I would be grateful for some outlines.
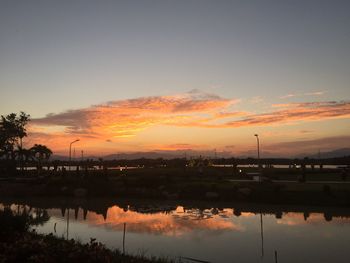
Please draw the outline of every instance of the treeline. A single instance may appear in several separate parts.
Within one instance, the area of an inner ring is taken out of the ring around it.
[[[88,159],[83,161],[71,161],[73,162],[55,160],[51,162],[51,166],[67,166],[70,164],[76,166],[101,167],[99,168],[108,167],[126,167],[124,166],[133,167],[179,167],[190,166],[194,167],[199,166],[224,165],[252,165],[260,163],[260,164],[265,166],[274,165],[292,165],[290,166],[299,165],[337,165],[342,166],[350,164],[350,155],[345,157],[323,159],[313,159],[309,158],[299,159],[275,158],[265,158],[260,160],[253,158],[223,158],[213,159],[197,158],[187,159],[183,158],[165,159],[161,158],[153,159],[146,158],[132,159],[124,159],[104,160],[101,158],[96,160],[92,159]]]
[[[5,116],[1,115],[0,120],[0,172],[10,175],[18,172],[17,167],[21,168],[20,171],[31,162],[31,163],[35,162],[38,170],[47,162],[52,154],[52,151],[44,145],[36,144],[29,148],[25,148],[23,145],[23,139],[28,136],[26,126],[30,120],[30,116],[22,111],[20,114],[12,113]]]

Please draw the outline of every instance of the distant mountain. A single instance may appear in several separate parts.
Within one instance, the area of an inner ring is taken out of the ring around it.
[[[201,156],[205,158],[215,158],[215,152],[213,151],[205,151],[183,150],[175,150],[171,151],[159,150],[155,150],[157,151],[145,152],[124,153],[112,154],[102,157],[106,160],[121,159],[137,159],[144,158],[153,159],[162,158],[167,159],[180,158],[184,158],[185,156],[188,158],[193,157],[197,157]],[[216,155],[217,158],[225,158],[232,157],[232,154],[228,152],[218,152]]]
[[[251,150],[243,152],[242,152],[237,155],[234,156],[234,157],[243,159],[248,158],[257,158],[257,151],[255,150]],[[267,158],[276,158],[287,157],[284,155],[280,155],[272,152],[266,151],[260,151],[260,156],[262,159]],[[232,155],[231,156],[232,158]]]
[[[105,160],[118,160],[122,159],[129,160],[144,158],[151,159],[156,159],[161,158],[165,159],[182,158],[187,157],[187,158],[203,156],[201,157],[206,158],[215,158],[215,151],[206,151],[184,150],[175,150],[171,151],[159,150],[154,151],[123,153],[111,154],[103,156],[87,156],[83,159],[92,159],[97,160],[98,158],[102,158]],[[320,157],[324,159],[329,158],[334,158],[339,157],[350,156],[350,148],[344,148],[326,152],[320,152]],[[264,151],[261,156],[263,158],[302,158],[306,157],[311,158],[318,158],[318,154],[299,154],[296,156],[289,156],[279,155],[275,153]],[[247,151],[247,152],[236,155],[229,152],[217,152],[216,155],[217,158],[230,158],[234,157],[239,158],[245,158],[249,157],[256,158],[256,151]],[[70,157],[59,155],[53,155],[50,160],[68,161]]]
[[[124,159],[125,159],[127,160],[145,158],[152,159],[163,158],[167,158],[167,159],[179,157],[175,155],[177,154],[166,153],[154,152],[136,152],[132,153],[123,153],[113,154],[107,155],[102,158],[105,160]]]
[[[300,158],[308,157],[311,158],[319,158],[319,157],[322,159],[332,158],[341,157],[350,156],[350,148],[340,148],[342,149],[338,149],[326,152],[320,152],[320,157],[318,154],[303,154],[297,156]]]
[[[154,150],[156,151],[141,152],[121,153],[111,154],[103,156],[87,156],[83,159],[93,159],[95,160],[99,158],[103,158],[105,160],[117,160],[124,159],[128,160],[144,158],[151,159],[155,159],[162,158],[166,159],[181,158],[187,157],[188,158],[201,156],[205,158],[215,158],[215,151],[205,151],[183,150],[175,150],[171,151],[159,150]],[[50,160],[68,161],[70,157],[59,155],[53,155]],[[217,152],[216,157],[219,158],[229,158],[233,156],[230,152]]]

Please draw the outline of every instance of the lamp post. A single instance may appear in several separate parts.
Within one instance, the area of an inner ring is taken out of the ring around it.
[[[71,167],[71,148],[73,143],[80,141],[81,140],[77,139],[75,140],[70,143],[69,152],[69,172],[71,169],[70,170]]]
[[[260,228],[261,236],[261,256],[263,259],[264,255],[264,244],[263,227],[263,218],[261,210],[260,212],[260,224],[261,230]],[[257,144],[258,162],[258,166],[260,169],[260,145],[259,136],[258,134],[254,134],[257,140]],[[259,183],[261,183],[261,171],[259,174]]]
[[[258,134],[253,135],[256,137],[257,141],[257,145],[258,161],[258,168],[260,168],[260,145],[259,138]],[[261,182],[261,174],[259,174],[259,182]]]

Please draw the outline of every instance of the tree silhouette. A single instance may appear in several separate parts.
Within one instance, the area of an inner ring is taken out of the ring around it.
[[[4,157],[5,161],[2,160],[1,169],[6,168],[3,170],[11,174],[16,172],[17,160],[20,162],[21,167],[23,167],[23,151],[22,142],[24,137],[27,136],[26,125],[30,119],[30,115],[23,112],[22,111],[19,115],[12,113],[5,116],[1,115],[0,120],[0,157]]]
[[[17,113],[12,113],[5,116],[1,115],[0,124],[0,155],[5,155],[5,158],[14,160],[16,155],[15,154],[15,150],[22,147],[22,141],[25,136],[27,136],[26,125],[30,119],[30,115],[23,112],[21,112],[17,117]],[[19,158],[22,159],[22,156]]]
[[[34,158],[38,163],[38,169],[41,170],[43,161],[45,161],[49,160],[49,159],[52,154],[52,152],[47,146],[39,144],[35,144],[30,150]]]

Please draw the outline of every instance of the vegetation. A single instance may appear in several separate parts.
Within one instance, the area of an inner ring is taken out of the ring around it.
[[[227,159],[192,158],[156,159],[118,160],[105,160],[101,159],[71,162],[63,161],[48,161],[53,152],[45,145],[36,144],[28,149],[23,148],[23,140],[27,135],[26,126],[31,117],[22,111],[19,115],[12,113],[6,116],[1,116],[0,125],[0,163],[1,195],[24,196],[71,196],[84,197],[107,196],[178,199],[242,200],[272,202],[299,202],[349,204],[349,184],[341,185],[334,185],[329,181],[346,181],[349,176],[349,168],[337,169],[326,169],[323,165],[331,161],[335,164],[350,164],[350,157],[324,160],[308,159],[261,159],[259,168],[250,166],[258,161],[252,158],[240,159],[231,158]],[[274,164],[288,164],[289,168],[274,168]],[[73,165],[77,168],[70,171],[65,170],[65,165]],[[262,184],[253,179],[254,175],[259,174],[262,180]],[[36,170],[24,170],[27,165],[36,166]],[[116,169],[116,167],[132,167],[132,169]],[[302,184],[306,182],[315,182],[315,184]],[[243,169],[241,165],[246,165]]]
[[[21,112],[18,117],[16,113],[12,113],[6,116],[1,116],[0,125],[0,154],[5,155],[6,159],[15,159],[16,149],[22,149],[22,141],[25,136],[27,136],[26,128],[25,127],[29,120],[30,116],[23,112]]]
[[[21,208],[18,206],[17,212],[15,212],[8,207],[5,207],[4,210],[0,211],[0,224],[1,226],[0,231],[0,235],[3,237],[10,235],[14,232],[24,232],[28,230],[30,226],[41,225],[49,220],[49,216],[46,210],[42,209],[35,209],[35,215],[33,215],[31,209],[28,210],[25,206]]]
[[[252,174],[258,168],[243,168],[240,173],[234,175],[232,167],[205,167],[200,173],[196,167],[178,168],[145,168],[125,170],[79,170],[75,171],[57,170],[43,170],[40,177],[36,177],[36,171],[29,171],[25,177],[12,180],[2,180],[0,195],[5,196],[30,197],[34,196],[55,197],[59,196],[74,197],[122,197],[185,200],[241,201],[272,203],[277,204],[341,205],[350,205],[350,183],[341,183],[343,179],[341,171],[336,169],[311,170],[307,169],[305,173],[306,182],[298,182],[301,171],[291,169],[263,170],[261,183],[252,179]]]
[[[42,169],[42,165],[44,161],[47,162],[52,154],[52,152],[47,146],[39,144],[35,144],[32,148],[31,146],[29,153],[30,151],[32,158],[34,158],[37,162],[38,171]]]
[[[0,172],[4,173],[8,175],[12,175],[17,173],[17,167],[20,167],[22,171],[24,166],[29,160],[36,160],[38,169],[40,171],[43,160],[48,160],[52,153],[52,151],[44,145],[36,144],[28,150],[23,147],[23,140],[27,135],[26,126],[30,120],[30,116],[22,111],[19,115],[12,113],[5,116],[1,115],[0,124]]]
[[[71,263],[81,262],[88,263],[96,263],[101,262],[105,263],[114,262],[124,262],[143,263],[154,262],[163,263],[172,261],[166,259],[150,258],[150,259],[140,256],[123,255],[119,250],[112,251],[108,249],[102,244],[93,239],[87,244],[82,244],[74,240],[65,240],[62,238],[58,238],[52,235],[40,235],[34,232],[28,231],[30,226],[33,222],[31,217],[26,213],[16,214],[9,209],[5,209],[4,211],[0,211],[0,222],[2,227],[0,229],[0,262],[5,263],[20,262],[37,263],[41,262],[60,263],[58,262]]]

